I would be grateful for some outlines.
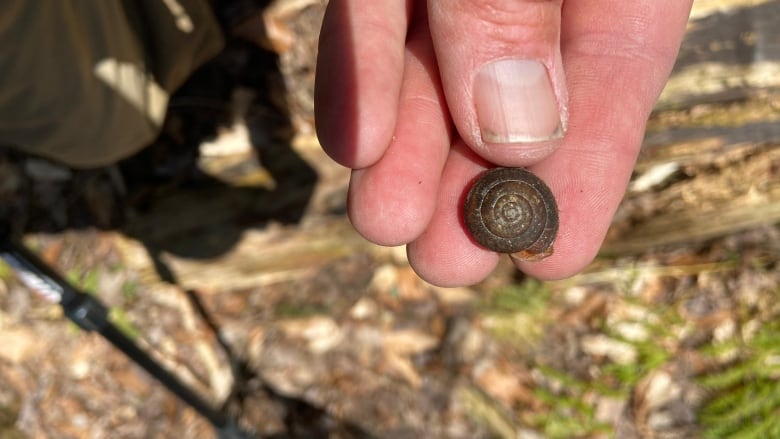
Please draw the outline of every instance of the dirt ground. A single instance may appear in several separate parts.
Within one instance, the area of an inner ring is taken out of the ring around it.
[[[780,1],[697,0],[674,73],[650,121],[640,161],[599,257],[581,274],[561,282],[540,282],[526,277],[505,260],[489,279],[471,288],[442,289],[421,281],[408,266],[404,248],[384,248],[368,243],[353,231],[345,215],[349,173],[324,156],[313,133],[312,93],[316,36],[325,2],[317,0],[277,0],[252,23],[266,32],[255,44],[235,40],[173,98],[165,131],[150,149],[113,167],[81,172],[5,149],[0,157],[0,214],[13,219],[27,246],[78,287],[107,305],[113,323],[201,396],[236,420],[248,437],[299,438],[603,438],[780,437],[780,340],[780,144]],[[96,334],[84,332],[68,321],[60,309],[23,285],[8,266],[0,265],[0,438],[217,438],[211,425]]]

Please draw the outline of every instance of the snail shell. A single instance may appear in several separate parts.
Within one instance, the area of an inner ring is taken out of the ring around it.
[[[558,210],[553,194],[543,181],[529,171],[519,168],[495,168],[482,174],[467,193],[465,204],[465,222],[468,229],[477,242],[488,249],[502,253],[510,253],[513,257],[523,260],[540,260],[552,254],[552,245],[558,231]]]

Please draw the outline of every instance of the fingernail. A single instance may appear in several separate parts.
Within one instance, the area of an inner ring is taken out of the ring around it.
[[[477,75],[473,89],[477,116],[483,140],[487,143],[516,143],[533,142],[556,139],[563,136],[563,132],[559,107],[549,75],[544,65],[536,60],[506,59],[487,63]]]

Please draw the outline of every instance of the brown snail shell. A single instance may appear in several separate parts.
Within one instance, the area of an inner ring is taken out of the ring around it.
[[[540,260],[552,254],[552,245],[558,231],[558,210],[553,194],[543,181],[527,170],[520,168],[495,168],[482,174],[473,185],[467,194],[465,204],[465,221],[467,228],[478,243],[488,249],[502,253],[510,253],[513,257],[523,260]]]

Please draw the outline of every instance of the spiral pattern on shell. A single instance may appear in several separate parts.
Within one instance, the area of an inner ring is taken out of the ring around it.
[[[484,173],[474,184],[467,195],[464,208],[466,226],[476,241],[483,246],[496,252],[518,254],[521,259],[530,260],[538,260],[552,254],[552,245],[558,231],[558,210],[553,194],[543,181],[527,170],[519,168],[495,168]]]

